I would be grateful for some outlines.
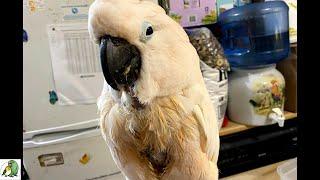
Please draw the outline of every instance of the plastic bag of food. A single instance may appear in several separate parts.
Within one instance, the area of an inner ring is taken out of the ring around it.
[[[223,49],[218,41],[211,32],[208,28],[196,28],[198,29],[186,30],[189,37],[190,41],[196,49],[201,61],[200,62],[200,66],[205,83],[212,102],[217,113],[217,120],[220,129],[223,123],[224,117],[226,112],[228,95],[228,81],[227,72],[230,68],[229,64],[224,54]]]
[[[190,41],[197,51],[199,56],[202,61],[212,68],[215,68],[228,71],[230,70],[230,66],[228,61],[224,54],[223,48],[219,42],[216,38],[208,28],[202,27],[203,28],[199,28],[188,30],[186,30],[187,33],[189,37]]]
[[[217,115],[217,119],[219,127],[219,130],[222,126],[227,107],[228,93],[228,85],[227,72],[216,68],[212,68],[207,65],[203,62],[201,60],[200,65],[200,66],[205,83],[207,89],[211,100],[216,110]]]

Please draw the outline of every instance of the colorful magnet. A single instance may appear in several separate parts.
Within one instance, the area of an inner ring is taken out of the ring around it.
[[[28,40],[28,36],[27,32],[23,29],[23,42],[27,42]]]
[[[86,164],[87,164],[90,159],[90,157],[85,153],[81,158],[79,161],[81,163],[85,165]]]
[[[55,91],[49,91],[49,101],[52,105],[55,104],[58,100],[57,93],[56,95]]]

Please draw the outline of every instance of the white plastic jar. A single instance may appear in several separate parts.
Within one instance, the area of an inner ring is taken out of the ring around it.
[[[236,68],[231,71],[233,71],[229,76],[229,82],[228,113],[228,117],[233,121],[243,124],[255,126],[260,126],[272,124],[277,123],[281,126],[283,126],[284,120],[284,114],[283,112],[285,96],[284,95],[285,86],[285,82],[284,78],[281,73],[277,70],[275,64],[271,64],[266,66],[254,69],[238,69]]]

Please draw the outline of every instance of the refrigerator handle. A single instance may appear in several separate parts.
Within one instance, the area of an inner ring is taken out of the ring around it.
[[[70,141],[72,141],[84,138],[96,136],[100,135],[100,129],[95,129],[97,128],[90,130],[81,131],[77,133],[72,133],[61,136],[63,137],[54,138],[54,136],[42,135],[41,135],[38,137],[36,137],[27,141],[24,141],[23,144],[24,148],[38,147],[41,146],[56,144],[60,143],[64,143]]]

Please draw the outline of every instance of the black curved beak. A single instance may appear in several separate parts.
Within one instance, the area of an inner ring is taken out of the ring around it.
[[[138,78],[141,66],[141,58],[139,50],[133,45],[126,41],[125,39],[113,37],[107,35],[101,38],[100,49],[100,57],[102,69],[105,78],[107,82],[113,89],[118,90],[122,87],[131,87]]]

